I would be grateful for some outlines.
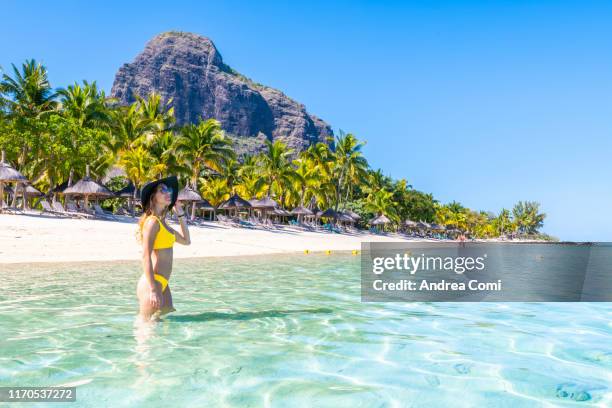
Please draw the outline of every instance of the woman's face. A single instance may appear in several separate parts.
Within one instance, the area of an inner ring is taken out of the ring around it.
[[[172,200],[172,195],[173,193],[172,188],[169,187],[164,184],[161,184],[157,186],[156,191],[154,198],[155,202],[163,205],[166,206],[170,205],[170,204]]]

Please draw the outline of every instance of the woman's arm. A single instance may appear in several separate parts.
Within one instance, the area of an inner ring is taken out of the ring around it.
[[[152,307],[159,308],[161,300],[161,295],[158,291],[157,285],[155,284],[154,273],[151,257],[154,245],[154,242],[160,227],[154,218],[149,218],[143,226],[143,264],[144,274],[150,289],[150,302]]]
[[[178,231],[173,231],[176,238],[176,242],[185,245],[190,245],[191,241],[190,240],[190,236],[186,220],[186,215],[185,211],[180,202],[177,202],[174,207],[174,211],[177,215],[178,219],[181,229],[181,233],[177,232]]]

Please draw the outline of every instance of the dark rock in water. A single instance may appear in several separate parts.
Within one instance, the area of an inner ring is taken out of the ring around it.
[[[255,137],[259,135],[260,141],[250,144],[261,145],[261,133],[269,140],[283,140],[291,147],[301,150],[316,141],[325,141],[333,134],[330,126],[320,119],[308,113],[303,105],[291,99],[279,91],[254,82],[235,71],[224,63],[220,54],[211,39],[191,33],[167,32],[154,37],[133,62],[123,65],[117,73],[110,94],[124,104],[132,103],[137,95],[145,97],[152,92],[158,92],[164,101],[172,100],[178,124],[192,123],[213,117],[220,121],[224,130],[234,138]],[[261,146],[252,146],[256,151]],[[249,143],[242,143],[250,149]]]
[[[557,386],[556,393],[556,397],[564,399],[570,399],[576,401],[587,401],[591,399],[591,396],[588,392],[577,385],[572,383],[565,383]]]

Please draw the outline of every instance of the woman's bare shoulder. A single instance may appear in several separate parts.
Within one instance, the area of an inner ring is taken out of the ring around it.
[[[159,230],[159,224],[157,220],[154,216],[149,216],[145,221],[143,225],[143,231],[153,232]]]

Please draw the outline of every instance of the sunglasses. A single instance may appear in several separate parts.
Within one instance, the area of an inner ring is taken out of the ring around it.
[[[164,184],[161,184],[159,191],[165,194],[171,194],[173,193],[173,189],[169,187]]]

